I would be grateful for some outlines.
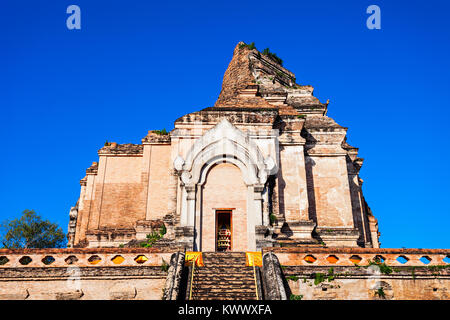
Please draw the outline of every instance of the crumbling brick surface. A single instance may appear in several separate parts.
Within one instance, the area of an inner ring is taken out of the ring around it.
[[[135,144],[118,144],[113,142],[111,143],[106,143],[104,147],[103,147],[97,152],[100,154],[115,154],[142,155],[143,151],[143,145]]]
[[[396,267],[394,271],[388,274],[380,272],[373,268],[357,267],[353,266],[343,267],[337,266],[333,267],[305,266],[284,266],[283,270],[289,295],[301,295],[303,300],[445,300],[450,299],[450,269],[441,269],[438,273],[426,267],[417,267],[413,269],[405,267]]]
[[[251,72],[250,65],[250,61],[248,57],[249,53],[252,51],[246,47],[242,47],[240,42],[234,49],[233,57],[224,75],[222,89],[218,99],[217,100],[215,106],[218,106],[224,104],[229,100],[237,96],[240,90],[245,88],[248,84],[255,83],[255,79]]]
[[[118,300],[157,300],[161,299],[167,273],[158,266],[147,267],[140,266],[138,267],[111,267],[61,268],[17,268],[3,269],[0,278],[0,300]]]

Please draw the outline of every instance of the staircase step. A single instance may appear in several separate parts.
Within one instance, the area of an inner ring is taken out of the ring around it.
[[[193,299],[198,300],[257,300],[256,297],[245,297],[247,296],[241,297],[219,297],[207,296],[203,296],[201,297],[196,297]]]
[[[196,290],[194,294],[195,295],[210,295],[208,294],[219,296],[231,296],[248,295],[252,295],[250,296],[256,295],[256,291],[255,289],[251,290],[242,290],[240,291],[239,289],[233,290],[211,290],[206,289],[202,290]]]
[[[225,296],[205,295],[200,295],[198,296],[192,296],[193,300],[256,300],[256,295],[252,295],[232,296]]]
[[[229,284],[221,285],[205,283],[201,283],[201,285],[198,284],[193,286],[194,289],[199,290],[204,288],[208,289],[221,290],[231,290],[240,289],[245,290],[243,289],[250,288],[252,291],[255,287],[255,284],[246,284],[245,287],[241,284],[237,283],[238,284]]]
[[[198,292],[193,293],[193,297],[202,296],[222,297],[244,297],[242,296],[251,297],[256,297],[256,292],[254,291],[231,292],[226,292],[224,293],[220,292],[200,291]]]
[[[194,276],[194,280],[198,282],[198,281],[205,282],[210,282],[212,281],[216,283],[220,283],[237,282],[254,282],[254,277],[214,277],[210,276],[208,277],[204,277]]]
[[[243,256],[245,257],[246,252],[234,251],[223,252],[211,251],[204,251],[206,252],[202,252],[202,254],[209,257],[216,256]]]
[[[237,261],[220,261],[214,260],[216,261],[204,261],[205,266],[209,267],[218,266],[231,266],[242,267],[246,267],[245,262]]]
[[[194,286],[193,291],[196,294],[204,293],[202,294],[211,293],[212,293],[224,295],[237,295],[245,293],[248,293],[255,294],[257,288],[253,287],[245,287],[247,288],[237,287],[232,288],[228,287],[224,288],[211,287],[207,287],[195,288]]]
[[[247,283],[248,282],[254,282],[254,277],[230,277],[226,278],[210,277],[198,277],[194,276],[194,281],[199,282],[214,282],[218,284],[239,282],[239,283],[243,282]]]
[[[220,274],[208,273],[196,273],[195,275],[194,273],[194,278],[202,279],[205,278],[213,278],[219,280],[224,280],[222,281],[237,279],[253,279],[254,277],[253,273],[247,273],[249,274],[241,273]]]
[[[192,299],[199,300],[256,300],[256,288],[254,276],[254,268],[246,266],[246,259],[245,252],[203,252],[203,257],[204,267],[196,267],[193,279],[192,292]]]
[[[205,252],[201,255],[203,255],[203,260],[205,264],[205,265],[209,263],[222,263],[227,264],[232,262],[235,263],[242,265],[243,263],[245,266],[246,257],[244,252],[229,252],[225,253],[211,252]]]
[[[219,279],[212,277],[194,277],[194,281],[204,283],[208,283],[223,284],[228,283],[232,284],[237,283],[241,284],[254,283],[254,278],[230,278],[222,279],[224,278]]]
[[[236,277],[223,279],[224,278],[204,277],[193,277],[194,281],[199,283],[203,283],[212,282],[217,284],[236,283],[254,283],[254,277],[248,277],[244,278],[240,277]]]
[[[254,290],[238,291],[240,292],[234,291],[218,291],[204,290],[200,290],[202,291],[197,291],[192,295],[194,296],[198,296],[202,295],[207,296],[205,295],[220,296],[231,296],[229,297],[238,296],[256,296],[256,291]]]
[[[225,293],[215,292],[204,291],[202,292],[197,292],[193,293],[193,297],[214,297],[225,298],[230,297],[228,298],[245,297],[255,297],[256,299],[256,293],[255,291],[251,292],[229,292]]]
[[[239,276],[241,277],[231,276],[223,276],[219,277],[209,276],[194,276],[194,280],[198,282],[199,281],[203,282],[206,281],[213,281],[217,283],[237,282],[243,282],[254,281],[254,277],[253,276],[245,277]]]
[[[203,271],[204,272],[225,272],[223,271],[230,272],[242,272],[253,273],[253,269],[251,268],[243,267],[229,266],[231,267],[219,266],[215,267],[200,267],[195,269],[195,272]]]

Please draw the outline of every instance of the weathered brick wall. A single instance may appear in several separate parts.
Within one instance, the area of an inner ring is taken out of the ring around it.
[[[302,295],[302,299],[313,300],[331,299],[348,300],[395,299],[399,300],[430,299],[450,299],[450,249],[381,249],[353,248],[272,248],[265,250],[274,252],[278,258],[286,281],[287,295],[293,299]],[[404,258],[405,263],[398,261],[399,257]],[[375,263],[376,258],[383,262],[379,264]]]
[[[303,146],[293,145],[295,146],[283,146],[280,150],[280,169],[278,173],[278,180],[279,188],[277,192],[279,196],[279,206],[280,210],[284,215],[286,221],[309,220],[306,175],[304,160]]]
[[[77,244],[85,239],[89,221],[90,213],[93,207],[94,201],[94,191],[97,175],[95,174],[88,174],[82,181],[79,202],[79,207],[77,220],[76,225],[75,239],[74,243]]]
[[[218,105],[236,96],[241,88],[245,88],[247,84],[256,82],[253,75],[252,75],[250,67],[250,62],[248,58],[249,53],[252,51],[247,48],[237,45],[234,50],[233,57],[224,75],[222,89],[219,97],[216,103]]]
[[[169,188],[171,176],[170,171],[172,167],[171,160],[171,146],[168,144],[164,145],[153,145],[145,146],[150,148],[150,161],[149,165],[150,171],[148,177],[148,192],[146,216],[148,220],[162,218],[168,213],[169,193]]]
[[[358,241],[361,246],[368,244],[372,242],[369,226],[369,222],[366,214],[363,208],[362,190],[358,180],[358,175],[349,173],[348,177],[350,190],[353,215],[354,226],[360,231],[360,236]],[[347,162],[348,167],[352,165]]]
[[[80,268],[76,273],[73,268],[51,269],[43,269],[37,268],[33,270],[13,269],[3,273],[0,277],[1,290],[0,295],[0,300],[52,300],[56,299],[61,300],[71,299],[90,300],[160,300],[166,279],[166,272],[162,271],[160,267],[109,267],[103,268],[99,267],[94,270],[87,268]]]
[[[91,213],[91,217],[88,229],[108,228],[132,228],[137,220],[145,219],[145,201],[144,186],[141,179],[142,165],[142,157],[100,157],[100,161],[96,191],[94,211]]]
[[[414,273],[406,267],[399,267],[398,270],[389,275],[372,273],[372,269],[351,267],[284,267],[284,272],[289,288],[288,296],[295,295],[302,295],[304,300],[363,300],[382,299],[409,300],[450,299],[450,273],[448,269],[440,271],[438,275],[426,267],[417,267]],[[319,279],[323,276],[323,281]]]
[[[158,300],[162,298],[162,294],[168,271],[162,265],[170,261],[171,252],[162,252],[155,249],[135,248],[131,249],[57,249],[35,250],[0,250],[0,263],[4,263],[5,259],[10,260],[0,266],[0,300],[27,299],[74,299],[89,300],[98,299],[102,300],[117,299],[147,299]],[[46,265],[42,260],[46,257],[51,257],[55,260]],[[24,264],[24,256],[32,260],[28,264]]]
[[[170,144],[146,144],[141,153],[125,154],[108,154],[100,153],[99,162],[94,169],[88,169],[87,178],[82,180],[76,230],[75,247],[86,238],[92,243],[88,246],[116,246],[120,243],[124,243],[134,238],[133,234],[138,221],[160,219],[168,214],[170,171],[170,156],[171,152]],[[112,236],[105,236],[104,232],[110,232]],[[124,231],[127,236],[122,236]]]
[[[348,180],[347,167],[344,157],[313,157],[314,164],[312,167],[312,172],[314,179],[314,191],[317,219],[318,226],[331,227],[335,226],[346,227],[353,227],[353,222],[351,202]]]

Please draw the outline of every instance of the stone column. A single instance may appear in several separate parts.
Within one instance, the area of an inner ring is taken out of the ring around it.
[[[195,185],[190,185],[192,186],[185,186],[186,193],[187,197],[186,198],[187,202],[186,209],[186,216],[187,218],[186,225],[194,227],[195,225],[195,201],[196,197],[195,190]]]
[[[174,169],[170,169],[170,178],[171,176],[169,187],[168,185],[169,193],[168,214],[173,215],[175,219],[176,214],[177,198],[178,177],[177,173]]]
[[[263,203],[262,216],[262,223],[264,226],[268,226],[270,224],[269,217],[270,214],[269,209],[269,188],[270,187],[266,186],[263,191],[262,196]]]
[[[373,248],[379,248],[380,246],[379,240],[378,223],[377,219],[372,215],[369,215],[368,218],[369,222],[369,226],[371,235],[372,245]]]
[[[195,226],[194,233],[195,237],[194,246],[194,250],[200,251],[202,250],[201,239],[202,233],[201,235],[202,227],[202,203],[203,185],[197,185],[197,192],[195,210]]]
[[[262,185],[248,185],[247,188],[247,232],[248,250],[252,251],[256,250],[256,243],[255,226],[262,226],[262,193],[264,186]]]
[[[262,202],[263,198],[262,193],[264,189],[264,185],[255,185],[253,188],[253,197],[254,201],[253,206],[253,214],[255,218],[255,225],[262,225],[263,223],[263,217]]]
[[[262,247],[271,246],[272,242],[270,238],[266,238],[267,234],[269,221],[268,220],[268,215],[269,215],[267,202],[268,200],[268,193],[262,184],[257,184],[252,187],[252,193],[253,197],[252,206],[252,210],[251,214],[253,219],[251,227],[249,224],[249,250],[260,250]],[[264,208],[263,207],[263,198],[265,199]],[[263,193],[265,189],[267,192]]]
[[[188,224],[187,213],[187,202],[186,198],[187,198],[185,186],[184,184],[181,184],[181,196],[180,203],[181,201],[180,220],[180,226],[185,226]]]
[[[187,186],[182,184],[181,187],[182,208],[181,210],[180,225],[175,227],[175,239],[179,246],[183,247],[187,250],[190,251],[194,250],[194,240],[195,232],[194,228],[195,200],[195,186]]]

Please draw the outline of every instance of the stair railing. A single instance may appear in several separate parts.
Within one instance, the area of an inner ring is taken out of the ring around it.
[[[188,265],[190,261],[191,265],[190,272],[190,282],[188,286],[189,292],[189,300],[193,299],[192,298],[193,291],[195,290],[194,285],[194,277],[196,270],[196,266],[201,267],[199,266],[204,266],[203,264],[202,253],[200,252],[187,252],[186,254],[185,261],[187,261]]]
[[[195,268],[196,263],[194,259],[192,262],[192,267],[191,278],[190,285],[189,296],[189,300],[192,300],[192,296],[193,282],[194,278]]]
[[[251,256],[252,261],[254,276],[255,288],[257,300],[259,300],[258,287],[256,272],[255,264],[254,262],[254,258],[252,254]]]

